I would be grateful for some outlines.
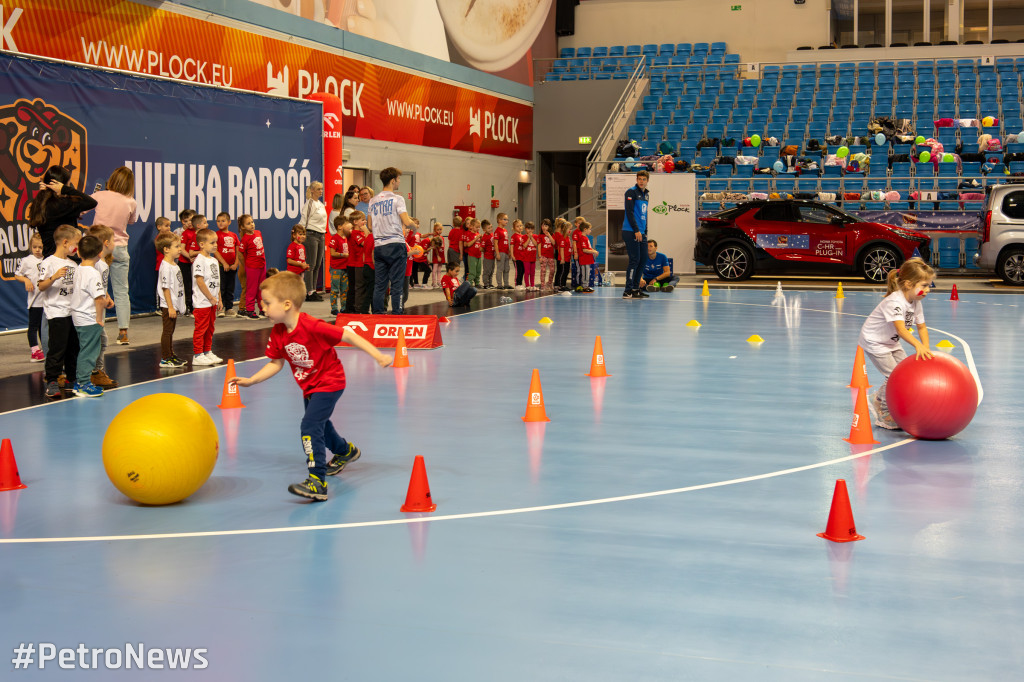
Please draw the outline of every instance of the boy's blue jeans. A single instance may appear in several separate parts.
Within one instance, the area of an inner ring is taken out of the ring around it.
[[[336,405],[344,390],[333,392],[317,392],[304,397],[305,411],[300,427],[303,450],[306,455],[309,473],[315,475],[322,481],[326,481],[326,467],[327,463],[325,448],[329,448],[335,454],[345,454],[348,449],[348,442],[338,434],[330,420]]]

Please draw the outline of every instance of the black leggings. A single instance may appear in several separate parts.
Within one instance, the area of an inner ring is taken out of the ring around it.
[[[566,284],[566,279],[569,273],[569,263],[559,261],[556,266],[556,270],[554,280],[554,286],[562,288],[565,288]]]
[[[431,268],[430,264],[421,262],[415,262],[414,260],[412,273],[410,276],[410,283],[414,285],[417,284],[417,276],[418,272],[423,272],[422,284],[427,284],[431,273]]]
[[[520,260],[515,260],[516,278],[516,286],[522,286],[525,272],[525,266],[524,261]]]
[[[38,338],[40,333],[44,309],[41,307],[32,307],[28,309],[29,314],[28,335],[28,340],[30,348],[35,348],[39,342]]]

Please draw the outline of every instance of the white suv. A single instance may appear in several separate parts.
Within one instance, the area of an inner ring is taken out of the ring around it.
[[[1011,182],[987,187],[986,191],[988,195],[980,235],[981,246],[979,251],[974,257],[975,263],[982,269],[992,270],[1008,284],[1020,286],[1024,286],[1024,183]]]

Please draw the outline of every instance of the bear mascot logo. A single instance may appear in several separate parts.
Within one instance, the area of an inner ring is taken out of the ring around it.
[[[28,207],[41,188],[40,184],[47,169],[55,165],[64,166],[71,174],[70,185],[81,189],[87,175],[87,131],[81,123],[40,99],[19,99],[12,104],[0,107],[0,233],[0,253],[3,257],[2,275],[5,280],[12,277],[20,259],[29,253],[28,240],[32,230],[28,227]]]

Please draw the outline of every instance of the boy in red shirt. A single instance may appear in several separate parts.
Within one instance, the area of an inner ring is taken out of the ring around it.
[[[588,293],[593,293],[594,289],[592,288],[597,270],[595,263],[595,256],[599,253],[591,247],[589,236],[591,228],[590,223],[584,221],[579,225],[580,235],[578,242],[579,255],[578,259],[580,268],[579,277],[579,284],[576,289],[577,292]]]
[[[195,218],[203,218],[191,209],[187,209],[178,215],[183,226],[180,236],[182,244],[181,254],[179,258],[179,267],[182,273],[185,290],[186,306],[186,317],[193,314],[192,268],[192,262],[199,249],[196,237],[196,229],[192,226]]]
[[[348,239],[351,234],[352,228],[351,222],[346,218],[339,216],[334,219],[334,234],[328,239],[329,263],[331,282],[330,291],[331,315],[339,315],[339,305],[343,307],[347,299],[347,294],[349,286],[348,273],[349,248]]]
[[[243,315],[251,319],[259,319],[264,313],[259,297],[259,288],[265,278],[267,269],[266,264],[265,250],[261,232],[257,230],[252,216],[247,214],[241,214],[238,220],[239,226],[242,233],[240,251],[244,259],[245,271],[245,304],[241,306]]]
[[[448,234],[448,247],[447,258],[449,262],[454,260],[461,263],[462,259],[462,243],[463,231],[462,229],[463,221],[461,217],[456,215],[453,219],[453,225]]]
[[[221,286],[221,294],[223,298],[224,308],[218,313],[218,317],[231,316],[237,316],[237,312],[233,308],[236,274],[239,267],[238,253],[238,236],[229,230],[232,220],[227,212],[219,212],[216,219],[218,247],[215,256],[220,266]]]
[[[508,216],[504,213],[499,213],[496,218],[497,224],[493,237],[495,249],[497,274],[496,279],[496,288],[502,290],[510,289],[509,283],[510,255],[510,249],[509,236],[505,226],[508,224]]]
[[[364,285],[362,281],[363,248],[366,237],[364,227],[366,222],[365,214],[360,211],[353,211],[347,218],[352,224],[352,230],[348,238],[349,255],[348,259],[347,270],[349,285],[345,305],[346,312],[350,314],[358,313],[358,303],[357,292],[364,291]]]
[[[306,234],[305,228],[301,225],[297,224],[293,226],[291,233],[292,241],[289,245],[286,252],[287,271],[299,274],[303,273],[310,267],[306,261],[305,249],[303,244],[305,240]]]
[[[442,287],[444,291],[446,299],[450,307],[457,307],[468,306],[472,298],[476,295],[477,291],[467,282],[460,283],[458,276],[461,268],[459,262],[449,262],[446,267],[447,274],[442,279]]]
[[[581,283],[581,279],[579,259],[580,253],[580,242],[581,232],[580,225],[584,222],[583,218],[578,216],[573,222],[574,227],[571,232],[571,286],[573,290],[577,290]]]
[[[495,253],[494,242],[491,222],[485,219],[481,223],[481,227],[483,231],[480,240],[481,247],[483,252],[482,285],[482,289],[490,289],[494,287],[492,285],[495,261]]]
[[[466,268],[466,281],[473,286],[480,286],[482,263],[482,246],[480,242],[480,221],[472,217],[468,222],[468,229],[463,231],[463,251]]]
[[[340,328],[301,312],[301,308],[306,296],[305,285],[301,277],[294,273],[280,273],[261,283],[261,295],[267,315],[275,324],[271,331],[266,350],[270,362],[251,377],[233,377],[229,383],[245,387],[266,381],[278,373],[287,361],[295,379],[303,392],[305,411],[300,425],[301,439],[309,471],[306,481],[288,486],[289,493],[317,501],[325,501],[329,495],[326,476],[339,474],[347,464],[360,458],[360,450],[339,435],[330,419],[346,385],[344,370],[334,347],[341,342],[347,343],[371,355],[381,367],[388,367],[393,361],[347,327]],[[327,446],[335,454],[330,462],[325,459]]]
[[[566,280],[568,276],[571,257],[571,247],[569,238],[565,234],[568,230],[569,223],[563,219],[559,218],[556,222],[554,239],[557,265],[556,269],[555,284],[556,291],[567,291]]]

